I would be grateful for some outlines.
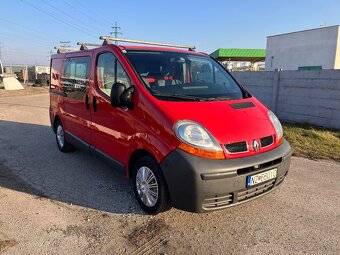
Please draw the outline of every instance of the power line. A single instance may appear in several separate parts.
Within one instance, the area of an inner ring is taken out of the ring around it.
[[[21,2],[25,3],[25,4],[30,6],[35,9],[46,14],[47,15],[62,22],[67,25],[73,27],[73,28],[78,30],[92,37],[98,38],[94,35],[89,33],[76,25],[73,25],[73,24],[66,21],[61,18],[50,13],[34,5],[25,1],[26,0],[21,0]]]
[[[81,23],[83,22],[79,19],[70,15],[63,10],[58,8],[58,7],[55,6],[44,0],[42,0],[43,2],[44,3],[50,7],[57,11],[63,15],[71,19],[72,20],[77,20]],[[78,23],[77,26],[82,29],[88,29],[88,27],[80,26]]]
[[[91,10],[87,10],[83,11],[79,8],[83,7],[84,9],[84,2],[82,1],[80,5],[76,7],[74,6],[70,3],[64,0],[61,1],[63,2],[67,5],[88,18],[91,20],[96,19],[96,22],[100,22],[104,25],[105,23],[105,26],[109,26],[108,24],[112,23],[110,22],[112,21],[108,21],[104,16],[101,16],[98,20],[98,16],[92,16],[92,17],[88,14],[92,14]]]
[[[13,25],[19,27],[27,32],[31,32],[34,37],[38,37],[43,38],[40,40],[43,40],[48,41],[46,40],[46,36],[47,34],[50,39],[52,37],[58,39],[56,38],[58,37],[53,34],[47,32],[49,31],[44,31],[44,35],[41,34],[41,31],[33,28],[35,27],[29,27],[22,24],[19,24],[12,21],[6,20],[2,18],[0,18],[0,22],[1,21],[5,22],[11,25]],[[6,28],[9,26],[2,26],[2,28]]]
[[[49,47],[51,46],[51,42],[46,40],[42,40],[35,38],[33,37],[35,36],[26,36],[23,34],[21,34],[17,31],[3,31],[0,27],[0,38],[9,38],[7,39],[13,42],[18,41],[18,39],[21,39],[26,42],[21,43],[26,46],[27,46],[26,41],[29,42],[27,41],[34,43],[34,45],[38,45],[42,47]]]

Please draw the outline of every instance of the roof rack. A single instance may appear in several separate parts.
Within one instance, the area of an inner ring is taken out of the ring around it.
[[[80,50],[88,50],[87,46],[96,46],[94,47],[102,46],[102,44],[91,43],[77,42],[77,45],[80,45]]]
[[[161,46],[179,48],[184,48],[188,49],[192,51],[196,48],[195,46],[181,45],[172,44],[164,43],[160,43],[147,41],[135,40],[130,39],[116,38],[108,36],[100,36],[99,38],[100,40],[104,40],[103,45],[112,44],[112,41],[116,41],[133,43],[144,44]]]
[[[57,53],[63,53],[71,51],[76,51],[80,50],[78,48],[64,47],[54,47],[54,49],[57,49]]]

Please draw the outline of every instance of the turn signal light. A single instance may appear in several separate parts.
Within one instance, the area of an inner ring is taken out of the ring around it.
[[[184,151],[193,155],[194,155],[205,158],[212,159],[216,159],[218,160],[225,159],[225,157],[223,151],[211,151],[199,148],[194,147],[184,143],[183,143],[179,145],[179,148]]]

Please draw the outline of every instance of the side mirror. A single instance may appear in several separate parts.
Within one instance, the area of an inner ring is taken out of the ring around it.
[[[130,87],[126,89],[126,87],[124,84],[120,83],[116,83],[112,86],[110,95],[111,105],[114,107],[118,107],[125,106],[129,108],[133,108],[132,100],[132,96],[134,92],[135,88],[134,86],[130,86]]]
[[[135,91],[135,86],[131,86],[125,90],[120,97],[120,100],[123,105],[124,106],[129,107],[127,108],[132,109],[134,105],[133,105],[132,101],[132,97]]]

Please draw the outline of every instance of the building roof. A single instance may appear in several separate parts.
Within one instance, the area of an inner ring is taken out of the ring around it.
[[[316,30],[324,29],[335,28],[340,28],[340,25],[335,25],[331,26],[323,26],[315,28],[303,30],[296,31],[290,32],[279,34],[271,35],[266,37],[272,37],[281,36],[285,35],[298,33],[311,31]]]
[[[218,49],[209,55],[219,61],[242,61],[257,62],[261,62],[265,60],[266,53],[266,49],[248,49],[228,48],[220,48]]]

